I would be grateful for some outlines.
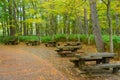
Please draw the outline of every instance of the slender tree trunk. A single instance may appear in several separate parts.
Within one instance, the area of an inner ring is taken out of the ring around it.
[[[66,36],[66,41],[70,40],[69,39],[69,19],[68,15],[65,15],[65,24]]]
[[[88,22],[87,15],[87,11],[85,7],[84,9],[84,23],[85,29],[85,33],[88,39]]]
[[[119,35],[119,17],[117,12],[116,15],[116,27],[115,31],[116,35]]]
[[[13,25],[13,0],[8,0],[9,4],[9,20],[10,32],[10,36],[15,36],[15,27]]]
[[[110,52],[114,52],[113,45],[113,34],[112,25],[110,12],[110,8],[111,0],[108,0],[107,11],[107,13],[108,25],[110,29]]]
[[[96,5],[96,0],[89,0],[90,2],[90,8],[92,21],[93,35],[94,33],[95,41],[98,53],[99,52],[104,52],[105,51],[104,48],[105,50],[104,45],[102,38],[100,27],[99,25],[97,12]]]
[[[23,3],[22,7],[23,11],[23,28],[24,36],[28,35],[27,32],[27,27],[25,21],[26,20],[25,13],[25,4],[24,0],[22,0],[22,5]]]

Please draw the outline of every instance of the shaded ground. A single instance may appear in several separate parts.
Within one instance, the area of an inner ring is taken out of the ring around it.
[[[55,48],[47,47],[43,46],[45,45],[36,46],[32,46],[20,45],[12,46],[8,45],[8,46],[1,45],[0,48],[0,80],[109,80],[120,80],[120,74],[111,74],[111,72],[104,72],[97,74],[92,73],[92,75],[88,74],[89,75],[83,74],[81,74],[81,71],[75,68],[71,62],[69,62],[69,59],[72,57],[63,58],[57,55],[55,51],[54,52]],[[95,46],[89,46],[83,45],[83,47],[81,51],[90,52],[94,52],[96,51],[94,47]]]

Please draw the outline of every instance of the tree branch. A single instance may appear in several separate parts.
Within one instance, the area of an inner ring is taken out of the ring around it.
[[[104,0],[100,0],[107,6],[108,5]]]

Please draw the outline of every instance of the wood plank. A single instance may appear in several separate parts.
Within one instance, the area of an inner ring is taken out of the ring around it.
[[[74,55],[79,58],[92,57],[106,57],[111,58],[117,55],[114,53],[109,53],[105,52],[103,53],[95,53],[82,55],[78,54]]]
[[[113,53],[112,53],[105,52],[101,53],[90,54],[87,56],[96,57],[100,56],[103,57],[113,57],[117,54]]]
[[[58,46],[55,48],[62,49],[79,49],[83,47],[79,46]]]
[[[116,67],[120,68],[120,63],[109,63],[105,64],[100,64],[93,66],[96,68],[115,68]]]

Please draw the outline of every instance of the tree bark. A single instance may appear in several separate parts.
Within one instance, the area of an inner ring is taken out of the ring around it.
[[[9,4],[9,20],[10,32],[10,36],[15,36],[15,27],[13,25],[13,19],[14,21],[13,16],[13,0],[8,0]]]
[[[92,21],[92,26],[93,32],[95,39],[95,41],[98,53],[99,52],[104,52],[105,51],[104,44],[102,38],[101,32],[99,24],[97,12],[96,5],[96,0],[89,0],[90,4],[90,8]]]
[[[107,0],[107,2],[106,2],[103,0],[101,1],[106,5],[107,9],[107,17],[109,29],[110,31],[109,30],[110,38],[110,52],[114,52],[113,40],[113,36],[112,23],[110,12],[110,10],[111,0]]]
[[[119,17],[117,12],[116,15],[116,25],[115,34],[118,35],[119,35]]]
[[[113,35],[112,37],[113,34],[112,25],[110,12],[110,6],[111,2],[112,1],[108,0],[107,9],[107,15],[108,21],[108,25],[110,29],[110,52],[114,52],[113,45]]]
[[[26,20],[25,13],[25,4],[24,0],[22,0],[22,5],[23,3],[22,7],[23,11],[23,28],[24,36],[28,35],[27,32],[27,27],[25,21]]]

